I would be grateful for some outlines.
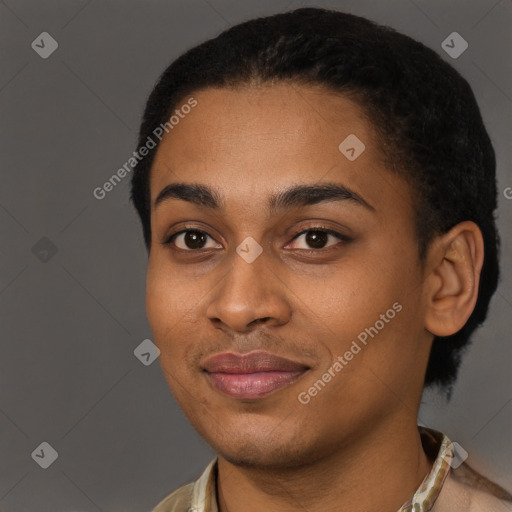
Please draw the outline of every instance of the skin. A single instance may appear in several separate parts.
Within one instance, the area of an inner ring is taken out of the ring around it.
[[[147,274],[147,313],[168,385],[191,423],[215,450],[219,459],[218,499],[221,511],[349,510],[356,512],[375,510],[394,512],[413,495],[432,465],[422,450],[417,427],[417,416],[433,334],[444,335],[460,330],[475,304],[484,247],[478,227],[467,221],[434,241],[424,261],[419,259],[411,188],[405,181],[385,168],[375,132],[356,102],[318,87],[280,84],[198,91],[193,95],[199,104],[162,139],[150,176],[152,241]],[[216,391],[200,366],[208,356],[229,351],[242,353],[262,349],[310,367],[296,382],[259,400],[238,400]],[[370,207],[353,200],[327,201],[268,212],[269,197],[295,185],[341,184],[359,195]],[[360,332],[374,324],[396,302],[404,308],[306,405],[299,403],[298,394],[308,390],[349,348]],[[178,198],[167,199],[154,208],[154,200],[165,186],[178,183],[195,183],[212,188],[223,202],[223,208],[212,209]],[[367,148],[355,161],[349,161],[337,147],[349,134],[356,134]],[[309,245],[304,229],[333,228],[349,241],[326,235],[324,248]],[[188,248],[184,234],[165,245],[170,235],[187,229],[207,232],[203,249]],[[264,250],[254,262],[248,264],[235,250],[250,235]]]

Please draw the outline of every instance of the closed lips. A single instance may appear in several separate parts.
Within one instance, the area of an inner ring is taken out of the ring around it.
[[[253,352],[245,354],[227,353],[219,354],[209,358],[203,366],[204,370],[210,373],[243,373],[241,374],[277,371],[290,372],[303,371],[309,368],[306,365],[265,352]]]
[[[208,377],[210,382],[217,391],[232,398],[248,400],[256,400],[264,397],[291,384],[310,368],[306,365],[262,351],[245,354],[225,353],[216,355],[208,359],[202,367]]]

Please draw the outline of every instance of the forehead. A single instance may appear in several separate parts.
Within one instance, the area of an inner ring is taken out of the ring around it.
[[[198,103],[162,139],[152,167],[150,183],[152,205],[161,188],[172,182],[196,182],[224,191],[226,196],[238,198],[264,199],[273,191],[295,184],[312,184],[337,181],[357,191],[364,189],[369,202],[382,191],[382,186],[392,181],[395,188],[401,186],[398,179],[384,168],[381,151],[375,131],[358,104],[347,98],[319,86],[304,87],[296,84],[270,85],[201,90],[191,94]]]

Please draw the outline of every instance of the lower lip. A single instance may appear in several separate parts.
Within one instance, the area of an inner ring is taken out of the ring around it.
[[[242,399],[256,399],[264,397],[277,390],[286,387],[295,381],[305,371],[270,371],[268,372],[263,372],[244,374],[222,373],[207,373],[212,383],[217,389],[233,398]]]

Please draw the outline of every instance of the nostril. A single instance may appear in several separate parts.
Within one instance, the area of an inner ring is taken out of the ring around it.
[[[263,318],[257,319],[251,322],[250,324],[254,324],[263,323],[269,320],[270,320],[271,317],[265,317]]]

